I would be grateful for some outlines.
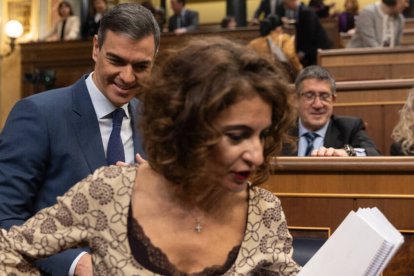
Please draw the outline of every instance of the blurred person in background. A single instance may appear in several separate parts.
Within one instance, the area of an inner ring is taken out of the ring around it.
[[[283,0],[283,6],[276,11],[280,19],[281,18],[283,22],[292,22],[295,28],[295,46],[297,54],[303,66],[313,65],[317,63],[317,49],[329,49],[332,43],[329,39],[316,14],[307,6],[297,0]],[[293,14],[292,18],[289,17]]]
[[[344,11],[338,14],[338,16],[339,32],[352,34],[355,30],[354,31],[355,25],[355,19],[358,14],[359,10],[359,5],[358,0],[345,0],[344,5]]]
[[[402,155],[414,155],[414,90],[412,90],[409,95],[403,107],[399,112],[399,120],[394,128],[391,136],[394,142],[391,146],[390,151],[391,155],[401,156]]]
[[[74,15],[73,9],[71,4],[67,1],[63,1],[59,3],[58,8],[59,19],[52,29],[42,40],[51,41],[60,41],[75,40],[80,39],[80,20],[78,16]]]
[[[253,25],[258,25],[262,17],[264,19],[270,15],[276,15],[276,10],[283,4],[283,0],[261,0],[261,1],[254,14],[253,19],[251,23]]]
[[[234,16],[227,16],[223,18],[221,22],[221,28],[224,29],[236,29],[237,25],[237,22]]]
[[[334,2],[327,4],[324,3],[324,0],[310,0],[309,4],[308,5],[317,15],[320,18],[326,18],[330,16],[330,12],[331,8],[335,7],[336,3]]]
[[[173,32],[178,35],[192,31],[198,30],[199,24],[199,17],[198,12],[191,10],[185,8],[186,0],[170,0],[171,7],[174,13],[169,19],[168,28],[169,32]]]
[[[372,47],[394,47],[400,45],[401,40],[403,33],[405,21],[402,12],[408,5],[407,0],[384,0],[368,5],[360,11],[355,23],[355,32],[347,45],[347,48]]]
[[[296,53],[295,46],[295,37],[284,32],[283,28],[283,24],[280,18],[276,15],[271,15],[260,22],[260,31],[261,37],[255,39],[250,42],[249,46],[257,51],[257,52],[270,58],[276,62],[283,72],[288,82],[293,83],[296,78],[297,74],[302,68],[302,66]]]
[[[89,11],[82,28],[82,39],[86,40],[88,39],[92,39],[95,34],[97,34],[99,27],[101,19],[104,14],[107,10],[108,7],[107,0],[92,0],[90,3]]]

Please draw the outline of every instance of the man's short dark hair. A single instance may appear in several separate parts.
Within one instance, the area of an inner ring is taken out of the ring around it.
[[[398,0],[382,0],[382,3],[388,6],[394,6],[396,5]]]
[[[160,41],[160,31],[159,26],[151,12],[148,9],[141,5],[136,3],[125,3],[117,5],[104,14],[100,22],[100,26],[98,32],[98,44],[101,49],[105,39],[107,31],[109,30],[115,33],[121,33],[127,35],[134,40],[139,40],[152,35],[154,36],[155,49],[158,50]]]
[[[318,65],[313,65],[305,67],[301,72],[300,72],[295,81],[295,85],[296,93],[300,93],[302,88],[302,84],[304,80],[309,79],[315,79],[321,81],[326,81],[330,83],[331,89],[332,94],[336,95],[336,85],[335,80],[331,75],[328,70]]]
[[[266,36],[269,34],[278,27],[283,25],[283,24],[280,18],[276,15],[270,15],[260,22],[260,35],[262,36]]]

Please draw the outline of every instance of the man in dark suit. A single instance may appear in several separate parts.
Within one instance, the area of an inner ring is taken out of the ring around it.
[[[168,28],[169,32],[173,32],[176,34],[182,34],[190,31],[194,31],[198,29],[199,23],[199,19],[198,12],[190,10],[185,8],[186,0],[171,0],[170,2],[174,15],[169,18],[169,23]]]
[[[297,126],[292,130],[291,134],[298,138],[297,150],[293,150],[291,145],[285,144],[283,150],[283,155],[314,156],[353,156],[380,155],[374,143],[368,136],[365,131],[365,126],[363,122],[360,118],[344,116],[337,116],[333,115],[333,103],[336,98],[336,86],[335,81],[326,69],[319,66],[309,66],[302,70],[295,81],[296,95],[296,101],[299,115]]]
[[[254,14],[253,21],[254,24],[258,24],[260,16],[263,14],[263,18],[265,18],[269,15],[276,15],[276,13],[277,7],[283,3],[283,0],[262,0],[259,5],[257,9]]]
[[[160,32],[157,24],[150,11],[138,4],[122,4],[116,6],[103,16],[98,33],[93,40],[92,58],[95,62],[94,72],[82,78],[71,86],[41,93],[21,100],[13,108],[0,135],[0,228],[7,228],[21,224],[39,210],[56,203],[56,197],[62,195],[76,183],[84,178],[99,167],[112,164],[119,160],[133,164],[136,153],[143,153],[140,138],[135,128],[138,101],[135,97],[140,88],[144,79],[149,76],[159,44]],[[38,267],[47,275],[92,275],[92,265],[90,256],[81,249],[72,249],[37,263]],[[109,162],[112,135],[116,129],[120,129],[117,134],[119,159]],[[116,110],[121,116],[118,126],[113,126],[112,114]]]
[[[294,22],[296,31],[295,40],[297,53],[303,66],[305,66],[317,64],[317,49],[329,49],[332,44],[327,35],[314,11],[302,3],[297,0],[283,0],[283,5],[277,8],[277,15],[285,22]]]

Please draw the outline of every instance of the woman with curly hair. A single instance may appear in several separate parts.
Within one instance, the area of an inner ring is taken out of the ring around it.
[[[395,141],[391,146],[390,153],[395,156],[406,155],[414,155],[414,90],[410,92],[410,93],[403,107],[399,112],[400,116],[399,122],[397,124],[394,128],[391,137]]]
[[[185,45],[166,54],[139,96],[143,103],[139,124],[148,160],[137,166],[117,166],[103,167],[76,185],[58,200],[57,204],[41,211],[23,225],[0,232],[0,272],[21,274],[34,272],[27,261],[54,253],[65,248],[82,245],[90,245],[95,275],[296,275],[300,268],[292,258],[292,240],[279,199],[270,192],[258,187],[269,175],[271,157],[279,153],[293,119],[287,86],[277,74],[278,70],[266,59],[259,56],[252,50],[222,38],[206,38],[190,41]]]

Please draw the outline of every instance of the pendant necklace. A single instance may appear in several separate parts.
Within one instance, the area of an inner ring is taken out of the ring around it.
[[[202,224],[201,219],[197,217],[191,212],[189,212],[193,219],[195,220],[196,224],[194,228],[193,228],[196,233],[198,234],[202,232],[203,231],[203,227]]]
[[[203,229],[203,227],[202,227],[200,219],[196,218],[195,217],[196,223],[196,225],[194,229],[197,233],[201,233]]]

